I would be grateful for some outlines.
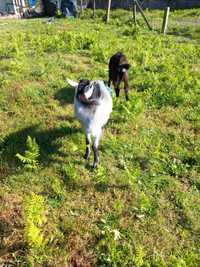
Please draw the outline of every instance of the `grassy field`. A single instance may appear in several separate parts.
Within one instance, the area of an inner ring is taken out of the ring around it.
[[[91,266],[170,267],[200,267],[200,59],[200,10],[174,11],[170,16],[169,35],[163,36],[158,32],[161,27],[162,11],[151,11],[146,14],[155,30],[149,33],[140,16],[138,20],[139,26],[135,28],[132,23],[131,14],[126,11],[114,11],[109,25],[105,25],[102,20],[103,11],[99,11],[95,23],[88,12],[80,19],[72,20],[59,19],[49,24],[46,19],[0,21],[0,186],[0,266],[69,266],[87,267]],[[118,102],[113,95],[114,106],[111,118],[105,130],[100,146],[101,165],[95,172],[84,166],[83,156],[85,148],[84,134],[73,114],[73,90],[66,85],[66,78],[76,79],[85,78],[107,80],[107,64],[110,56],[119,50],[123,51],[127,56],[132,66],[129,72],[130,80],[130,101],[126,104],[123,90]]]

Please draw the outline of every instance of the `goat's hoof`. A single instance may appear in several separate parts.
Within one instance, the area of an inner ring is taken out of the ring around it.
[[[126,101],[129,101],[129,97],[127,95],[126,97]]]
[[[90,153],[86,152],[83,158],[86,160],[88,160],[90,155]]]
[[[89,157],[85,154],[83,157],[85,160],[88,160]]]
[[[94,162],[92,166],[92,169],[97,169],[98,163],[96,162]]]
[[[85,160],[84,164],[85,168],[90,168],[90,166],[88,160]]]

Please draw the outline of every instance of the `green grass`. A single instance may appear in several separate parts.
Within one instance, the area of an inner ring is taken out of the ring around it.
[[[49,25],[45,19],[4,21],[0,23],[0,169],[0,264],[19,266],[115,266],[158,267],[200,267],[199,247],[200,243],[200,112],[199,104],[200,88],[200,48],[199,44],[200,28],[192,22],[199,19],[199,9],[172,12],[170,18],[169,35],[164,36],[160,34],[162,11],[150,11],[146,13],[155,30],[149,33],[140,16],[138,19],[139,27],[132,26],[131,13],[120,10],[112,12],[112,17],[109,25],[105,25],[102,20],[103,11],[98,12],[95,22],[88,17],[88,12],[81,18],[74,20],[60,19]],[[124,51],[132,66],[129,72],[130,86],[130,102],[126,104],[123,90],[118,101],[113,95],[114,106],[110,121],[106,127],[100,146],[101,164],[97,170],[92,171],[84,166],[85,136],[73,114],[73,98],[74,92],[66,83],[66,78],[77,79],[86,78],[107,80],[107,64],[110,56],[118,50]],[[183,20],[187,20],[187,32]]]

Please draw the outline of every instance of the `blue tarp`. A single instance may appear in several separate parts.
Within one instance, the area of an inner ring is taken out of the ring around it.
[[[36,0],[29,0],[28,2],[30,7],[32,7],[36,5]]]

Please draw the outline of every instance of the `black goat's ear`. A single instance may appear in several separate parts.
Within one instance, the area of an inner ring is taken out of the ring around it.
[[[120,69],[124,69],[128,70],[131,66],[131,65],[127,63],[125,64],[120,64],[119,67]]]

